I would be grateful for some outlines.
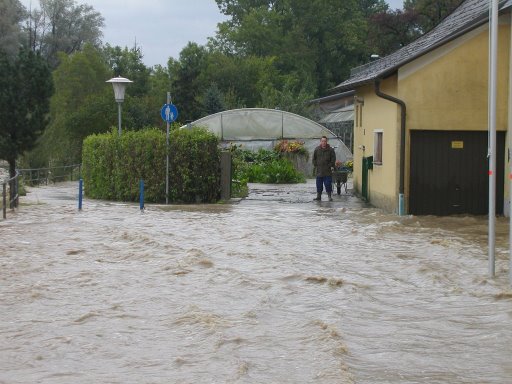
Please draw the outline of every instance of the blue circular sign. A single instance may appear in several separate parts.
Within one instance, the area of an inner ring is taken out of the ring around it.
[[[178,115],[178,111],[175,105],[171,104],[164,104],[161,110],[161,116],[164,121],[169,122],[167,123],[173,122],[177,119]]]

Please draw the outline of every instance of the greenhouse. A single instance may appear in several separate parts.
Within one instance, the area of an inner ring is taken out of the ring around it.
[[[225,111],[202,118],[187,125],[187,127],[199,126],[204,127],[218,136],[224,146],[235,144],[247,149],[255,151],[261,148],[271,150],[279,142],[283,140],[304,142],[304,146],[311,155],[323,135],[329,139],[329,143],[335,150],[337,159],[343,162],[352,159],[352,154],[345,144],[333,133],[323,126],[311,120],[295,114],[279,110],[258,108],[246,108]],[[312,174],[312,164],[308,164],[307,174]]]

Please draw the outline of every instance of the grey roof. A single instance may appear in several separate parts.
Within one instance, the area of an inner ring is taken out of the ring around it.
[[[487,22],[489,18],[489,2],[485,0],[466,0],[439,24],[429,32],[391,54],[375,61],[356,68],[352,69],[350,78],[333,88],[333,90],[340,91],[346,91],[371,82],[377,78],[384,78],[396,72],[398,68],[440,46]],[[499,7],[500,11],[511,6],[512,0],[499,0]]]
[[[325,114],[318,122],[322,124],[331,123],[336,123],[348,121],[354,121],[354,105],[350,105],[348,106],[332,110]]]
[[[319,104],[325,102],[327,102],[340,99],[347,98],[354,95],[356,91],[352,90],[351,90],[346,92],[334,94],[332,95],[319,98],[308,101],[307,104]]]

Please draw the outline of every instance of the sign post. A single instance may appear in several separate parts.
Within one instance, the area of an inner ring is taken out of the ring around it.
[[[166,121],[166,204],[168,204],[169,194],[169,137],[170,123],[176,120],[178,113],[177,109],[171,102],[171,97],[170,92],[167,92],[167,102],[163,106],[161,110],[161,116],[164,121]]]

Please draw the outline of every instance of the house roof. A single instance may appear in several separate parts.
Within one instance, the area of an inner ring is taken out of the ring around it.
[[[324,115],[319,121],[320,124],[335,123],[345,122],[354,120],[354,105],[351,105],[343,107],[337,109],[331,110]]]
[[[482,0],[466,0],[433,29],[409,44],[389,55],[370,63],[352,69],[350,78],[333,88],[333,90],[340,91],[352,90],[362,85],[372,82],[377,78],[384,78],[396,72],[398,68],[448,42],[487,22],[489,18],[489,2]],[[499,0],[499,10],[510,8],[512,4],[512,0]]]
[[[307,104],[319,104],[336,100],[343,99],[351,97],[355,95],[355,91],[351,90],[346,92],[334,94],[332,95],[319,98],[308,101]]]

